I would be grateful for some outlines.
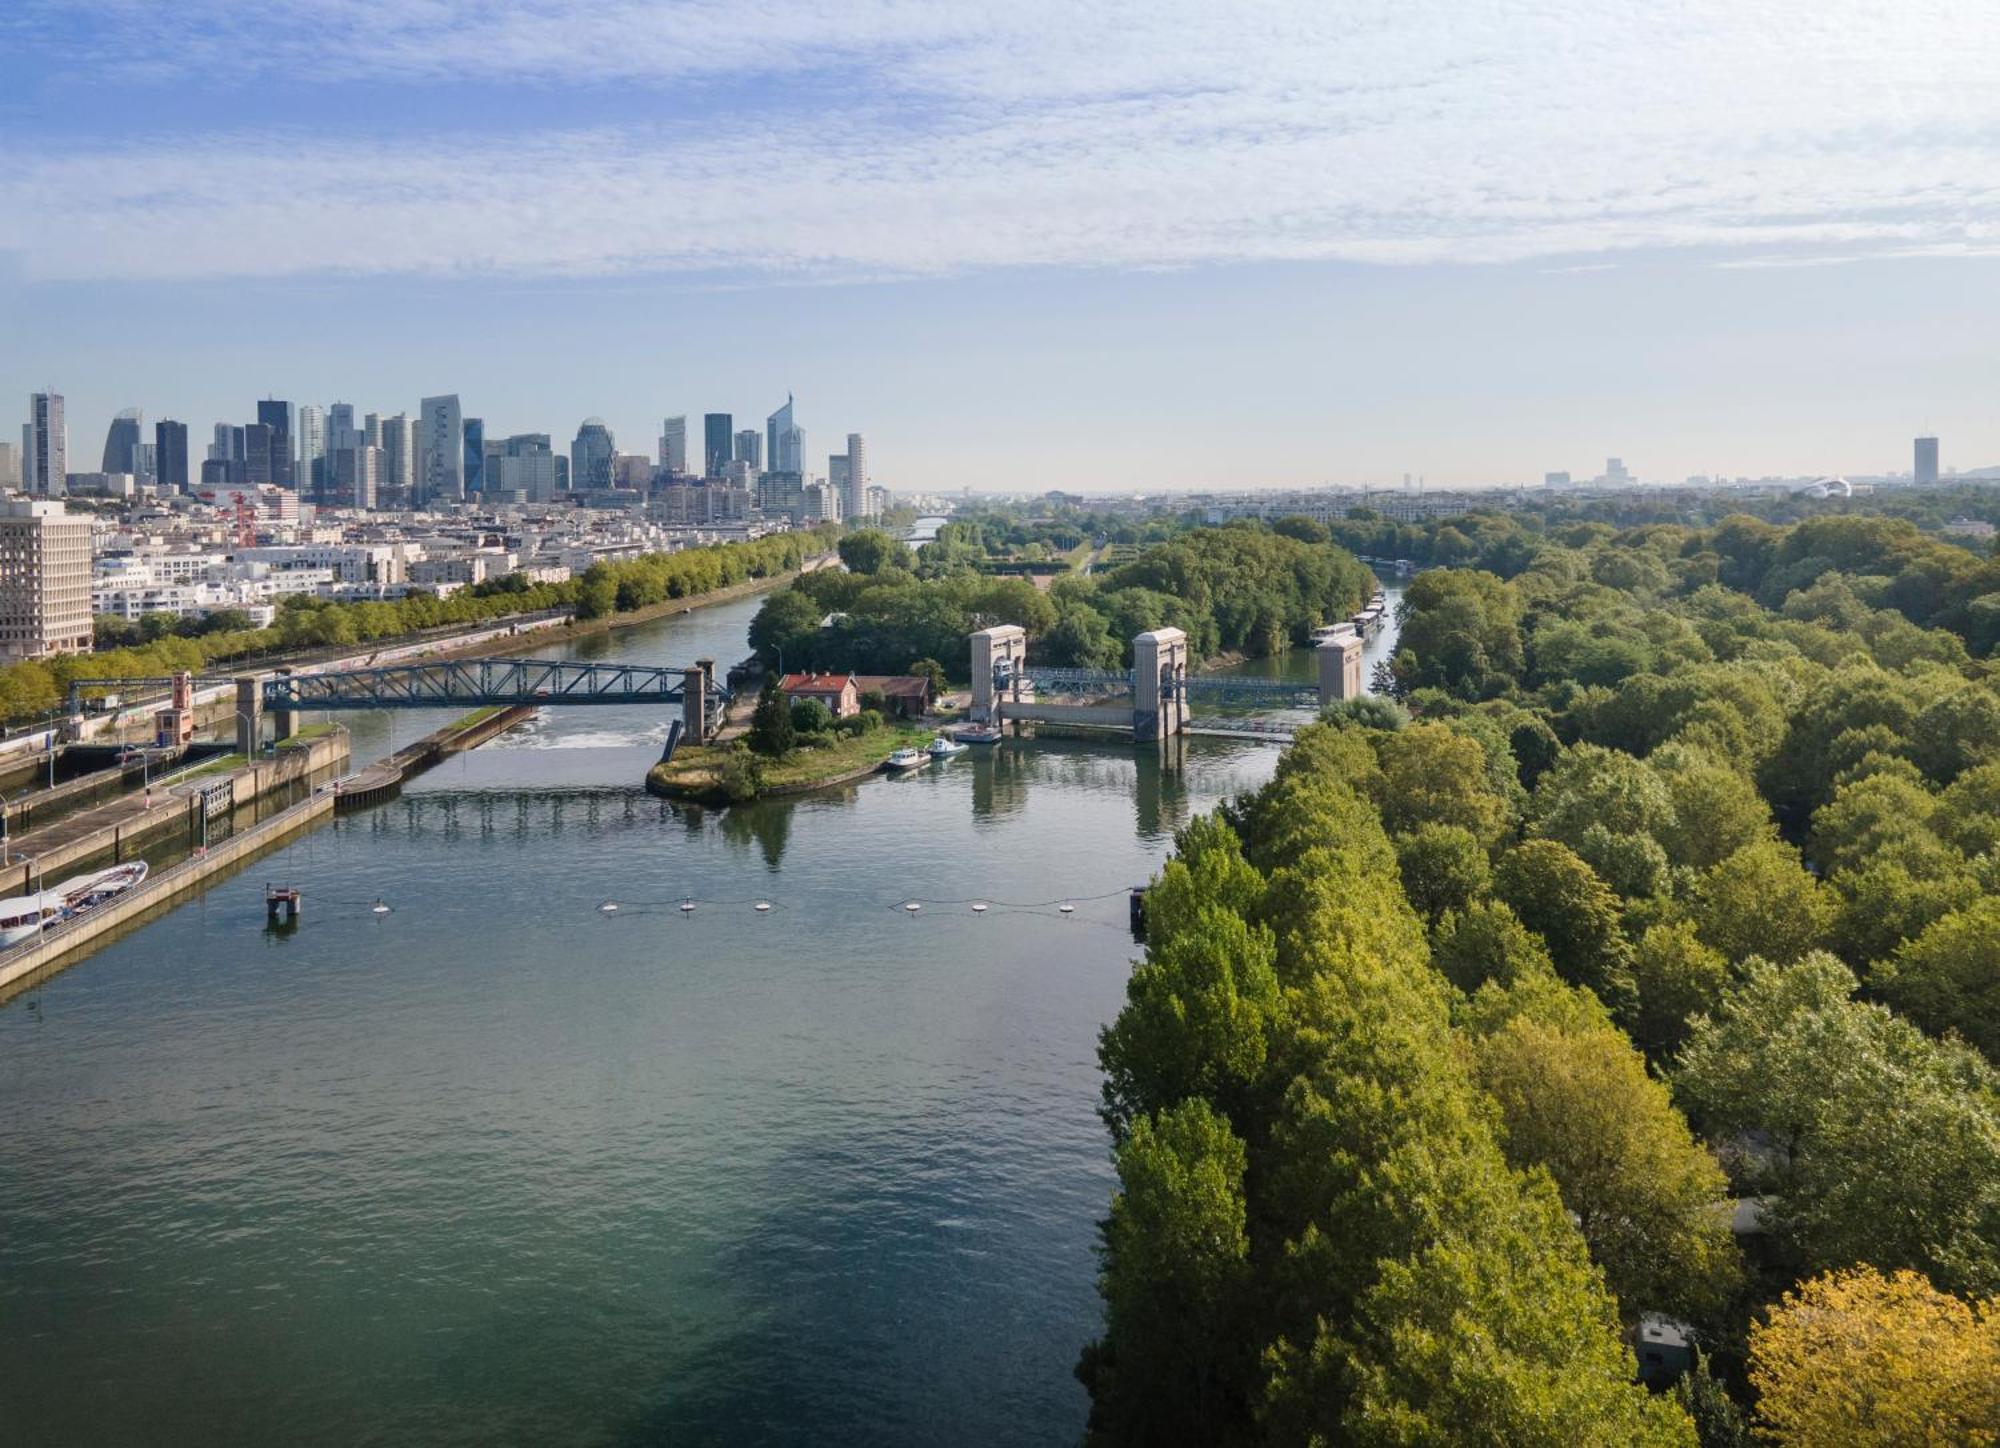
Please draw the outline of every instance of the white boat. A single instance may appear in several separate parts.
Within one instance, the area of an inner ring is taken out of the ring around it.
[[[150,867],[143,861],[137,861],[74,877],[33,895],[0,900],[0,950],[22,943],[62,921],[79,916],[139,886],[147,877]]]
[[[906,747],[895,750],[884,762],[884,768],[893,771],[900,771],[912,768],[925,762],[929,756],[923,751],[913,748]]]
[[[941,735],[933,739],[925,751],[932,759],[946,759],[968,752],[968,745]]]

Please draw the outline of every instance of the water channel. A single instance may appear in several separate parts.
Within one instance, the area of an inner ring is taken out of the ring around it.
[[[1086,1407],[1070,1367],[1099,1324],[1093,1240],[1112,1183],[1097,1104],[1096,1033],[1118,1008],[1131,955],[1124,890],[1156,870],[1183,820],[1266,778],[1278,751],[1260,742],[1191,739],[1169,753],[1059,741],[1023,742],[821,796],[719,813],[668,807],[637,788],[668,722],[640,710],[559,710],[414,782],[401,798],[314,832],[0,1008],[0,1439],[42,1445],[119,1443],[1042,1444],[1074,1442]],[[665,663],[740,658],[753,598],[551,651]],[[407,742],[446,716],[351,715],[357,763]],[[289,937],[264,930],[263,880],[301,884],[306,922]]]

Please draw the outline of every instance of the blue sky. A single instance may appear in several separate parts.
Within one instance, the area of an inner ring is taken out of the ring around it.
[[[662,415],[727,409],[752,426],[793,390],[815,455],[864,430],[878,480],[900,487],[1174,488],[1330,482],[1472,483],[1594,471],[1615,452],[1647,477],[1906,469],[1912,433],[1941,433],[1947,466],[1999,464],[2000,30],[1987,3],[1574,3],[1564,0],[956,5],[897,1],[579,4],[572,0],[15,1],[0,12],[0,421],[48,382],[70,398],[72,451],[91,456],[118,407],[187,418],[197,435],[267,394],[392,412],[451,389],[495,431],[571,432],[585,414],[603,414],[626,449],[650,452]]]

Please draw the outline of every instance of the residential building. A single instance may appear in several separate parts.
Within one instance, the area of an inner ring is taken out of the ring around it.
[[[67,436],[63,395],[48,391],[31,394],[27,422],[22,429],[22,488],[26,493],[58,497],[65,489],[68,469]]]
[[[603,489],[613,487],[612,468],[616,450],[614,436],[602,418],[593,416],[585,419],[579,428],[570,450],[570,485],[573,490]]]
[[[659,445],[659,463],[670,474],[681,475],[687,472],[687,419],[684,415],[665,418]]]
[[[1913,480],[1917,485],[1934,484],[1939,480],[1939,442],[1934,435],[1914,439],[1914,459]]]
[[[411,501],[423,505],[461,503],[465,497],[463,419],[458,395],[453,394],[426,398],[421,402],[418,444],[419,459],[416,495]]]
[[[710,413],[704,415],[704,477],[720,478],[727,463],[733,460],[734,437],[733,416],[728,413]]]
[[[847,477],[843,501],[843,515],[854,520],[878,516],[868,505],[869,482],[864,439],[862,434],[850,433],[847,438]]]
[[[0,503],[0,658],[12,661],[88,651],[91,645],[92,521],[86,516],[70,517],[62,501],[46,498],[17,498]]]
[[[825,704],[837,719],[851,717],[860,713],[859,690],[855,676],[847,674],[790,673],[784,676],[780,684],[781,695],[794,702],[811,699]]]

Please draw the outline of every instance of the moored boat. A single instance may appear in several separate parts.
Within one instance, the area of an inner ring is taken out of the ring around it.
[[[1001,741],[1003,734],[999,727],[989,724],[972,724],[959,727],[953,731],[952,736],[957,742],[967,745],[992,745]]]
[[[883,768],[893,771],[900,771],[912,768],[925,762],[929,756],[923,751],[908,747],[898,749],[886,758]]]
[[[0,900],[0,950],[23,943],[61,922],[81,915],[137,887],[146,879],[150,869],[144,861],[135,861],[68,879],[37,894]]]
[[[940,735],[927,746],[926,752],[932,759],[942,759],[949,758],[968,752],[969,745]]]

